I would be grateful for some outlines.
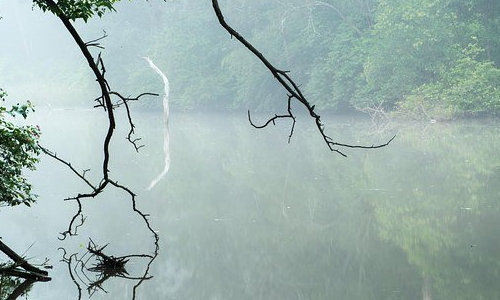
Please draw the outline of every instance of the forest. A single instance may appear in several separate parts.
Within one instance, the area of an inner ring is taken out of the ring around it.
[[[379,110],[417,118],[453,118],[463,116],[496,115],[500,110],[500,92],[498,88],[500,77],[500,2],[492,0],[434,0],[412,1],[390,0],[358,0],[292,1],[236,0],[223,4],[226,15],[231,24],[278,66],[288,69],[316,107],[336,113]],[[103,43],[107,53],[117,53],[141,48],[166,70],[172,83],[172,102],[174,107],[181,109],[210,109],[217,110],[250,109],[260,111],[284,106],[282,91],[274,84],[266,70],[254,57],[220,29],[208,4],[200,1],[173,1],[165,3],[152,1],[145,5],[141,2],[116,4],[117,13],[105,14],[101,20],[95,18],[80,26],[89,37],[105,29],[109,36]],[[138,67],[140,58],[123,55],[106,56],[111,69],[121,70],[109,78],[133,91],[143,88],[154,90],[158,80],[150,70]],[[67,71],[61,75],[61,68],[69,69],[65,60],[52,63],[55,67],[44,71],[52,80],[67,81],[67,85],[87,89],[93,84],[84,74]],[[5,59],[0,65],[1,74],[13,69]],[[140,103],[144,107],[158,108],[161,103]],[[141,15],[153,16],[142,20]]]
[[[221,3],[228,22],[276,65],[289,71],[315,107],[333,113],[382,111],[395,113],[400,116],[422,119],[448,119],[467,116],[497,115],[500,111],[500,92],[498,88],[500,77],[500,2],[492,0],[434,0],[412,1],[390,0],[358,0],[292,1],[234,0]],[[174,1],[160,1],[115,3],[116,12],[76,24],[88,39],[96,38],[105,29],[108,37],[102,41],[111,81],[131,93],[141,90],[159,90],[161,85],[154,73],[149,70],[142,59],[129,53],[144,53],[165,70],[171,82],[173,109],[240,110],[265,111],[284,107],[283,92],[260,62],[220,28],[208,1]],[[45,56],[43,75],[39,70],[33,70],[32,75],[40,83],[36,88],[36,98],[65,106],[85,106],[85,96],[79,100],[74,97],[92,89],[93,81],[77,67],[84,63],[65,56]],[[0,58],[0,79],[7,83],[16,71],[14,63],[5,58]],[[53,81],[72,88],[68,93],[74,100],[69,102],[49,89]],[[161,102],[145,101],[137,105],[144,108],[160,108]]]

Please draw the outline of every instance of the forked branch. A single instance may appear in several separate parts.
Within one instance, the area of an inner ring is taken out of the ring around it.
[[[137,152],[145,145],[138,145],[137,142],[139,142],[141,138],[133,138],[135,131],[135,125],[132,120],[131,111],[129,107],[128,102],[133,101],[139,101],[140,98],[144,96],[159,96],[159,94],[155,93],[146,92],[142,93],[135,97],[124,97],[119,93],[114,91],[110,91],[109,93],[118,97],[120,100],[114,104],[113,108],[117,108],[123,105],[125,108],[130,128],[126,139],[132,144]]]
[[[129,101],[134,101],[145,95],[158,95],[151,93],[143,93],[136,97],[124,97],[120,93],[112,91],[105,77],[106,70],[100,52],[95,59],[88,48],[95,47],[101,48],[99,43],[106,35],[106,33],[100,38],[85,43],[80,36],[69,19],[53,0],[43,0],[50,9],[62,22],[75,41],[93,73],[96,80],[100,88],[100,96],[95,100],[98,104],[95,107],[102,107],[107,115],[108,125],[103,145],[102,177],[96,185],[92,183],[85,177],[86,169],[82,172],[77,171],[70,163],[48,150],[40,146],[43,152],[49,156],[64,164],[84,182],[90,188],[90,192],[86,193],[80,193],[76,196],[65,199],[68,200],[76,200],[78,206],[78,210],[71,220],[67,230],[61,233],[62,239],[77,234],[78,227],[82,225],[85,220],[83,216],[82,199],[87,198],[93,198],[99,195],[109,185],[115,187],[128,195],[132,203],[132,210],[139,215],[145,223],[148,231],[151,233],[154,240],[154,249],[153,254],[144,256],[149,260],[144,276],[137,278],[138,282],[133,289],[133,299],[135,299],[135,293],[138,286],[145,280],[149,279],[149,270],[152,263],[158,255],[159,247],[158,243],[159,237],[150,224],[147,215],[143,213],[137,208],[136,201],[136,195],[128,187],[119,184],[115,181],[111,179],[109,169],[110,153],[109,149],[116,125],[114,111],[114,109],[124,105],[126,110],[130,129],[127,138],[137,151],[141,146],[135,143],[139,140],[131,138],[135,127],[133,122],[128,104]],[[64,251],[63,260],[70,265],[72,260],[77,258],[73,255],[67,257]],[[112,103],[112,96],[120,98],[116,103]],[[99,287],[103,281],[96,283],[95,287]],[[79,291],[81,296],[81,287],[77,284]],[[77,224],[78,219],[82,222]],[[76,282],[74,276],[72,280]]]
[[[295,116],[291,109],[291,100],[294,99],[303,105],[308,111],[310,115],[315,121],[316,126],[323,139],[331,151],[335,152],[345,157],[346,155],[341,148],[348,148],[371,149],[381,148],[386,146],[396,137],[394,136],[385,143],[370,146],[341,143],[337,142],[327,135],[324,130],[324,126],[320,116],[314,111],[315,106],[310,103],[303,94],[299,87],[292,78],[288,75],[288,71],[281,70],[277,68],[257,49],[226,22],[219,6],[218,0],[211,0],[214,11],[221,26],[233,37],[234,37],[259,59],[271,73],[274,77],[287,92],[289,94],[288,103],[288,114],[282,115],[276,115],[268,120],[264,125],[256,126],[251,120],[249,112],[248,114],[251,125],[257,128],[262,128],[267,127],[270,123],[275,124],[276,119],[291,118],[293,121],[289,142],[293,132],[295,121]]]

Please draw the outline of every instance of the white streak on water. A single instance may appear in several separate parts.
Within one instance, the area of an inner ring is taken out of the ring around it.
[[[169,169],[170,165],[169,137],[168,123],[169,117],[169,92],[170,90],[168,78],[166,76],[148,57],[143,57],[149,64],[149,65],[162,79],[164,83],[163,113],[163,121],[164,125],[163,132],[164,141],[163,145],[164,155],[164,168],[161,173],[159,173],[157,177],[152,180],[147,189],[150,190],[165,176]]]

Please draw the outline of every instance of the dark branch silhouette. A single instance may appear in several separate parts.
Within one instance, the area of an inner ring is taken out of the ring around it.
[[[57,250],[62,250],[63,252],[63,256],[61,261],[67,264],[68,268],[68,271],[73,282],[77,287],[78,291],[78,299],[81,299],[82,294],[82,290],[80,285],[76,279],[73,273],[72,264],[77,258],[77,254],[73,254],[68,257],[67,258],[67,253],[65,249],[64,248],[60,248]]]
[[[310,115],[315,121],[316,126],[323,139],[331,151],[335,152],[345,157],[347,155],[339,148],[348,148],[371,149],[381,148],[387,146],[396,137],[394,136],[385,143],[381,144],[368,146],[340,143],[335,141],[325,133],[324,126],[319,115],[314,111],[315,106],[310,103],[303,94],[299,87],[292,78],[288,75],[289,71],[285,71],[277,68],[260,52],[249,42],[234,29],[225,21],[224,16],[219,6],[218,0],[212,0],[212,5],[215,13],[221,26],[229,33],[231,37],[234,37],[259,59],[271,73],[274,77],[287,92],[288,94],[288,99],[287,114],[281,115],[276,115],[260,126],[255,125],[252,121],[250,115],[250,111],[248,111],[248,115],[251,125],[256,128],[262,128],[267,127],[270,123],[274,124],[277,119],[290,118],[293,120],[291,132],[288,140],[290,141],[294,129],[295,121],[296,120],[291,108],[291,100],[294,99],[303,105],[308,111]]]
[[[19,277],[27,279],[32,279],[36,281],[49,281],[52,279],[48,276],[48,272],[40,269],[32,265],[22,257],[19,255],[0,240],[0,251],[9,257],[9,258],[15,263],[7,267],[0,269],[0,274]]]
[[[144,254],[134,254],[115,257],[104,252],[107,244],[101,247],[97,246],[91,238],[84,254],[79,257],[77,252],[67,257],[67,253],[64,248],[60,248],[63,252],[63,257],[62,262],[66,263],[71,277],[78,290],[79,295],[77,299],[81,299],[82,293],[82,286],[86,287],[89,296],[100,290],[107,293],[103,286],[106,281],[111,278],[119,278],[137,281],[133,289],[133,299],[135,299],[136,287],[140,285],[143,281],[153,278],[149,273],[150,262],[156,257],[154,255]],[[132,259],[148,259],[149,263],[141,276],[131,276],[126,269],[126,265]]]
[[[147,95],[152,96],[159,96],[159,94],[155,93],[143,93],[133,98],[129,97],[125,97],[118,93],[113,91],[109,91],[110,94],[118,96],[121,100],[115,104],[113,108],[117,108],[124,104],[126,110],[128,121],[129,121],[130,129],[126,139],[133,145],[137,153],[141,147],[145,146],[143,145],[137,145],[137,142],[141,139],[139,138],[131,138],[134,133],[135,125],[132,120],[131,113],[128,103],[130,101],[138,101],[140,97]]]
[[[85,173],[90,170],[83,170],[82,173],[81,173],[74,168],[70,163],[58,157],[57,154],[52,152],[46,148],[40,145],[39,146],[39,147],[42,151],[45,154],[53,158],[67,166],[70,170],[88,185],[92,190],[96,190],[97,188],[85,178]]]
[[[102,147],[104,154],[102,164],[102,177],[97,184],[91,182],[85,177],[87,170],[79,171],[69,162],[44,147],[40,146],[41,150],[47,155],[66,165],[71,171],[87,185],[90,191],[65,199],[77,201],[78,209],[69,223],[68,229],[62,232],[60,239],[64,240],[67,236],[77,235],[78,228],[84,224],[83,208],[82,201],[87,198],[94,198],[99,195],[109,186],[122,190],[130,197],[133,211],[139,215],[145,223],[148,231],[150,231],[154,240],[154,247],[153,254],[130,255],[122,258],[124,259],[105,256],[102,252],[103,248],[98,248],[91,241],[88,248],[91,257],[97,257],[101,259],[102,266],[108,266],[108,262],[112,261],[116,263],[115,268],[121,264],[125,265],[127,259],[131,257],[142,257],[149,260],[143,276],[129,278],[122,272],[115,270],[116,272],[106,273],[91,287],[94,292],[101,287],[102,283],[109,277],[120,277],[138,280],[133,290],[133,299],[135,299],[137,287],[145,280],[152,277],[148,275],[151,265],[158,255],[159,247],[159,236],[152,228],[147,215],[138,209],[136,203],[136,194],[126,187],[113,180],[109,174],[110,151],[109,149],[116,125],[114,110],[124,105],[126,112],[130,129],[126,138],[137,151],[143,146],[136,143],[141,139],[133,137],[135,128],[128,103],[132,101],[137,101],[144,96],[158,96],[158,94],[150,93],[143,93],[135,97],[125,97],[116,91],[112,91],[105,77],[106,71],[104,62],[100,52],[95,58],[90,52],[89,48],[93,47],[103,49],[99,42],[107,36],[105,31],[101,37],[88,42],[84,42],[70,20],[53,0],[43,0],[54,14],[59,18],[75,41],[93,73],[100,90],[100,94],[95,100],[96,104],[94,107],[103,109],[107,116],[108,125]],[[63,261],[70,265],[74,262],[83,270],[86,263],[74,253],[68,257],[64,248]],[[81,297],[81,288],[75,275],[81,280],[77,274],[70,269],[70,274],[78,289]],[[94,266],[94,271],[103,270]],[[118,97],[117,101],[113,102],[113,97]],[[82,274],[88,279],[87,274]]]
[[[51,277],[48,276],[48,272],[32,265],[23,257],[18,254],[0,240],[0,252],[3,252],[6,256],[10,258],[12,262],[8,263],[0,263],[0,277],[12,277],[18,279],[12,279],[12,287],[16,287],[11,291],[9,291],[9,296],[4,299],[10,300],[14,300],[25,294],[35,282],[46,282],[51,281]],[[46,264],[48,260],[47,260],[41,265],[47,268],[53,268]],[[2,291],[0,291],[0,297],[2,295]],[[24,279],[21,283],[20,279]],[[3,288],[0,285],[0,290]]]
[[[103,149],[104,155],[102,165],[102,177],[98,184],[93,184],[84,177],[87,170],[80,172],[73,167],[68,161],[59,157],[54,153],[45,148],[40,145],[41,150],[46,154],[64,164],[83,181],[90,187],[90,192],[86,193],[80,193],[73,197],[70,197],[65,200],[77,200],[79,208],[77,213],[71,220],[68,230],[61,233],[63,239],[68,235],[75,235],[78,225],[74,226],[75,222],[82,213],[82,205],[81,200],[85,198],[93,198],[98,196],[109,184],[124,191],[130,195],[133,203],[133,210],[141,215],[147,223],[147,227],[153,234],[156,239],[157,235],[151,227],[145,215],[136,209],[135,196],[128,188],[113,181],[109,175],[109,165],[110,157],[109,146],[112,139],[116,124],[114,113],[114,109],[124,105],[127,113],[130,130],[127,139],[137,150],[141,147],[135,143],[139,140],[132,137],[135,126],[133,123],[128,104],[129,101],[136,101],[143,96],[156,96],[159,94],[149,93],[143,93],[135,97],[124,97],[119,93],[111,90],[105,76],[106,70],[100,52],[95,60],[89,50],[89,47],[97,47],[99,41],[106,37],[106,33],[101,37],[85,43],[80,36],[72,24],[70,20],[57,5],[53,0],[44,0],[47,5],[56,15],[62,22],[75,41],[86,60],[93,73],[100,88],[101,95],[96,99],[98,104],[94,107],[102,107],[107,114],[108,122],[108,126],[103,145]],[[119,98],[116,103],[112,103],[112,95]],[[82,217],[82,224],[85,219]]]
[[[87,42],[84,44],[88,47],[95,47],[100,49],[104,49],[104,47],[100,45],[99,41],[100,41],[106,38],[107,36],[106,30],[105,32],[103,29],[103,35],[100,37],[96,39]]]

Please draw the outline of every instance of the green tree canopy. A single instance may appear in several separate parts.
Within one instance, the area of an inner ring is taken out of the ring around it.
[[[57,0],[57,12],[54,6],[50,4],[55,2],[51,0],[33,0],[33,3],[45,12],[49,11],[57,15],[60,9],[70,20],[82,19],[86,22],[90,18],[96,15],[100,17],[107,11],[114,11],[113,3],[114,4],[120,0]]]

